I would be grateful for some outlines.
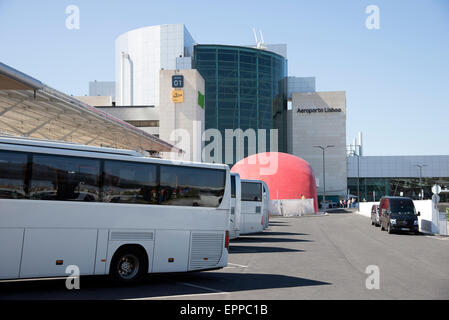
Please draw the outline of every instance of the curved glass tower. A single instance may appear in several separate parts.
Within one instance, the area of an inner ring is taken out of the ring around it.
[[[287,62],[285,58],[275,53],[261,49],[247,47],[218,45],[194,45],[194,66],[201,74],[205,80],[206,87],[205,92],[205,129],[215,128],[221,132],[223,139],[222,163],[227,163],[231,165],[238,161],[235,151],[232,163],[225,161],[225,129],[255,129],[257,138],[257,129],[266,130],[267,143],[265,151],[256,147],[256,152],[269,151],[270,147],[269,139],[270,129],[278,129],[278,151],[286,152],[287,146],[286,138],[287,96]],[[245,142],[244,157],[254,153],[248,150],[254,150]]]

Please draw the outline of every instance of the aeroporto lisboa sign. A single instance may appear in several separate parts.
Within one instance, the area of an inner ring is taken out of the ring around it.
[[[316,108],[299,108],[297,109],[297,113],[307,114],[318,113],[326,113],[333,112],[331,113],[338,112],[342,112],[342,108],[333,108],[329,107],[321,108],[314,107]]]

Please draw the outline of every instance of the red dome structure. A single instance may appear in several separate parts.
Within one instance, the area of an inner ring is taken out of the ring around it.
[[[318,212],[318,206],[316,184],[314,173],[312,167],[304,160],[298,157],[288,154],[279,152],[267,152],[252,155],[239,161],[232,167],[231,171],[238,173],[242,179],[249,179],[262,180],[266,182],[269,188],[270,200],[285,199],[300,199],[304,196],[307,199],[314,199],[314,206],[315,212]]]

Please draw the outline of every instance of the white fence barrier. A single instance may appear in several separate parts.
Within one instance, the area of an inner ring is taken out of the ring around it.
[[[362,202],[359,204],[360,208],[360,214],[367,217],[371,217],[371,213],[372,205],[377,204],[375,205],[379,205],[379,202]]]
[[[287,217],[296,216],[300,216],[306,214],[314,214],[315,212],[313,199],[284,199],[282,200],[271,200],[269,203],[269,211],[270,215],[286,216]]]

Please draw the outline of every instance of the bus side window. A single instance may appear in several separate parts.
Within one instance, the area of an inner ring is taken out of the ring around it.
[[[160,172],[161,204],[167,205],[184,206],[218,207],[224,194],[226,174],[226,171],[222,170],[199,168],[183,166],[160,165]]]
[[[27,166],[27,154],[23,153],[6,151],[0,151],[0,199],[21,199],[26,198],[25,178]]]
[[[100,190],[99,185],[100,160],[77,157],[46,155],[33,155],[32,159],[32,173],[30,185],[30,199],[41,200],[85,201],[99,201],[99,194]]]
[[[122,203],[149,204],[157,204],[158,200],[157,171],[157,165],[133,162],[106,160],[104,163],[103,202]]]
[[[234,198],[236,197],[236,178],[233,174],[231,177],[231,197]]]

